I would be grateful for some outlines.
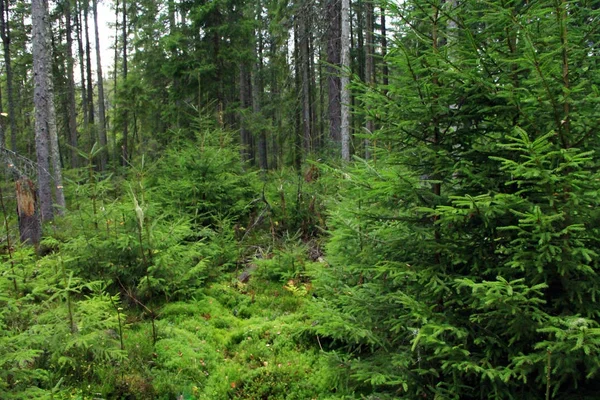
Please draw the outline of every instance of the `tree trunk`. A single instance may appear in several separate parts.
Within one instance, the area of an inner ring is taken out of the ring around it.
[[[364,83],[365,79],[365,64],[364,33],[365,25],[363,9],[364,1],[366,0],[356,0],[355,7],[356,25],[352,31],[356,33],[357,47],[358,47],[357,52],[358,76]],[[352,4],[350,4],[349,8],[352,13]],[[354,22],[351,18],[351,24]],[[353,46],[350,48],[354,48]]]
[[[38,173],[38,186],[42,221],[49,221],[53,219],[53,209],[50,168],[49,160],[50,156],[49,151],[50,146],[49,129],[48,103],[50,99],[48,88],[48,69],[50,62],[47,46],[46,31],[46,24],[47,14],[45,0],[32,0],[32,35],[34,94],[35,118],[35,137]]]
[[[36,195],[34,183],[28,178],[22,177],[15,181],[17,209],[20,237],[20,241],[25,244],[30,244],[37,247],[41,239],[41,227],[36,205]]]
[[[350,160],[350,100],[351,102],[349,81],[350,73],[350,0],[341,0],[341,38],[340,42],[341,46],[341,65],[342,69],[341,80],[341,130],[342,152],[342,158],[345,162]]]
[[[122,64],[123,72],[123,86],[125,86],[127,79],[128,68],[127,61],[127,6],[126,0],[123,0],[122,7],[122,24],[123,58]],[[123,113],[123,134],[122,157],[123,166],[127,166],[129,157],[128,138],[128,113],[127,108],[124,108]]]
[[[79,1],[74,2],[78,8],[76,11],[76,18],[75,18],[78,46],[78,53],[80,72],[81,95],[82,101],[82,107],[84,126],[85,131],[89,130],[89,110],[86,85],[85,72],[85,52],[83,44],[83,37],[82,10]]]
[[[66,26],[67,58],[66,60],[67,68],[68,102],[67,106],[68,120],[69,138],[71,149],[71,167],[76,169],[79,165],[79,155],[77,150],[78,144],[77,119],[76,110],[74,72],[74,62],[72,48],[73,44],[72,33],[71,2],[67,1],[64,5],[64,9]]]
[[[311,148],[314,152],[319,149],[318,116],[316,104],[317,104],[316,95],[316,82],[314,58],[315,54],[314,45],[314,39],[309,29],[307,33],[308,37],[308,51],[309,57],[308,61],[309,81],[309,106],[311,126]]]
[[[119,50],[118,46],[119,42],[119,0],[116,0],[115,5],[115,22],[114,63],[113,91],[114,101],[116,102],[118,95],[118,58]],[[112,138],[113,144],[113,157],[115,168],[118,164],[119,154],[117,143],[117,127],[115,122],[116,118],[113,118],[113,123],[111,127],[113,132]]]
[[[258,49],[258,54],[256,49],[256,45],[254,46],[255,66],[251,73],[252,81],[252,95],[253,113],[257,118],[261,112],[261,100],[263,89],[261,72],[262,74],[262,49],[263,45],[262,40],[262,30],[261,32],[262,23],[259,23],[259,30],[256,32]],[[268,169],[266,134],[260,122],[256,128],[258,131],[254,133],[258,135],[258,156],[260,169],[264,171]],[[257,12],[257,19],[261,21],[259,12]]]
[[[247,111],[248,102],[247,95],[248,91],[247,84],[248,82],[246,69],[246,65],[242,62],[240,65],[239,85],[240,94],[239,92],[240,110],[240,133],[241,155],[242,161],[247,162],[251,160],[251,146],[250,133],[247,128],[245,118],[245,114]]]
[[[384,7],[381,7],[380,26],[381,24],[381,44],[382,66],[382,82],[384,86],[384,90],[387,94],[387,86],[389,83],[389,73],[387,63],[385,59],[387,55],[387,37],[386,20],[385,11]]]
[[[328,103],[329,125],[329,134],[332,141],[336,143],[341,143],[341,112],[340,89],[340,70],[339,72],[341,51],[340,43],[341,33],[341,17],[340,8],[341,2],[336,0],[328,0],[327,5],[327,15],[330,22],[329,28],[327,32],[327,57]]]
[[[91,48],[89,32],[89,0],[84,0],[84,23],[85,43],[86,65],[87,66],[86,73],[87,85],[88,115],[90,125],[93,125],[95,120],[94,109],[93,87],[91,55]],[[91,127],[89,134],[90,134],[91,146],[96,140],[95,136],[92,131],[93,127]]]
[[[294,112],[295,121],[294,122],[294,164],[297,170],[300,171],[302,160],[302,142],[303,138],[302,125],[302,112]],[[295,20],[293,25],[294,35],[294,48],[293,59],[295,63],[295,67],[296,73],[294,74],[295,80],[295,85],[296,93],[300,94],[302,89],[301,74],[297,72],[301,70],[300,49],[300,39],[299,24],[297,20]],[[295,110],[301,110],[301,105],[297,96],[296,96],[294,104]]]
[[[93,15],[95,27],[95,42],[96,48],[97,70],[98,106],[98,134],[99,144],[101,148],[100,153],[100,170],[105,172],[107,161],[107,156],[108,152],[107,145],[106,122],[105,107],[105,102],[101,59],[101,55],[97,9],[97,0],[93,0]]]
[[[57,214],[63,215],[66,206],[63,187],[60,152],[58,140],[58,134],[56,120],[56,113],[54,99],[54,87],[52,77],[52,55],[50,42],[52,35],[49,19],[47,18],[43,21],[47,24],[45,25],[46,35],[46,47],[48,56],[47,61],[46,75],[47,85],[47,105],[48,109],[47,114],[48,118],[47,122],[50,146],[50,159],[52,167],[54,186],[54,191],[55,203],[57,207]]]
[[[365,3],[366,19],[365,68],[365,82],[368,87],[372,88],[375,80],[374,57],[373,58],[374,50],[374,27],[373,29],[374,7],[372,1],[369,0]],[[366,134],[371,135],[374,129],[374,124],[371,118],[367,117],[365,124]],[[364,142],[365,150],[365,158],[367,159],[371,158],[370,139],[366,138]]]
[[[16,125],[15,106],[13,95],[13,80],[10,43],[9,14],[9,0],[0,0],[0,34],[2,39],[6,72],[9,118],[10,134],[11,147],[12,151],[16,152],[16,138],[17,130]],[[0,139],[0,143],[4,148],[6,140],[4,133]]]
[[[309,31],[307,10],[304,10],[299,17],[300,47],[300,58],[302,90],[301,92],[302,100],[302,116],[303,138],[303,149],[307,155],[312,149],[312,134],[311,117],[310,86],[310,76]]]

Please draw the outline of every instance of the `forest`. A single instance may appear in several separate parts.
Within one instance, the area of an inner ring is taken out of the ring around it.
[[[600,388],[600,93],[600,0],[0,0],[0,212],[0,399],[217,399],[597,399]]]

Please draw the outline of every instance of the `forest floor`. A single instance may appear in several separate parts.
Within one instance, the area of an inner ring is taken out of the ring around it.
[[[109,383],[115,387],[121,386],[122,394],[131,393],[150,398],[156,393],[178,393],[180,399],[261,398],[317,398],[319,394],[308,377],[320,368],[318,346],[302,335],[303,325],[310,324],[304,311],[308,286],[290,280],[286,285],[251,277],[248,283],[241,283],[234,275],[230,280],[212,284],[188,301],[165,304],[157,313],[159,317],[156,323],[156,344],[151,346],[152,326],[148,321],[136,321],[135,316],[123,334],[129,355],[128,364],[120,382]]]

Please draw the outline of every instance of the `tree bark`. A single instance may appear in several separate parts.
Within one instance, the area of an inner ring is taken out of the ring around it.
[[[297,170],[300,171],[302,160],[302,142],[303,138],[302,125],[302,111],[294,112],[294,159],[294,164]],[[294,75],[295,87],[296,93],[301,93],[302,88],[301,75],[298,71],[301,71],[300,48],[300,38],[299,23],[297,19],[295,19],[293,25],[294,44],[293,61],[294,59],[296,73]],[[294,103],[294,108],[297,110],[301,110],[301,105],[298,97],[296,97]]]
[[[48,109],[47,114],[48,118],[47,122],[50,146],[50,160],[52,168],[54,187],[54,197],[58,215],[63,215],[66,206],[63,187],[60,152],[58,138],[58,134],[56,120],[56,113],[54,99],[54,87],[52,77],[52,48],[50,44],[52,34],[49,19],[45,18],[45,25],[47,57],[46,77],[47,83],[47,105]]]
[[[47,17],[46,4],[44,0],[32,0],[32,35],[34,94],[35,118],[35,137],[38,173],[38,188],[42,221],[50,221],[54,218],[53,209],[49,155],[50,142],[48,123],[49,119],[48,112],[48,103],[50,99],[48,91],[48,68],[50,61],[47,48],[46,31],[46,21]]]
[[[123,86],[125,86],[127,79],[128,68],[127,57],[127,5],[126,0],[123,0],[122,5],[122,23],[123,59],[122,63],[123,73]],[[127,166],[129,157],[128,138],[128,113],[127,108],[124,108],[123,113],[123,133],[122,156],[122,160],[123,166]]]
[[[72,49],[73,44],[72,33],[72,28],[71,5],[70,1],[65,1],[64,8],[66,27],[67,57],[66,61],[67,69],[68,101],[67,107],[68,119],[69,138],[71,149],[71,167],[75,168],[79,167],[79,155],[77,150],[78,144],[77,120],[75,94],[74,71],[74,61]]]
[[[342,3],[341,8],[341,65],[342,69],[341,78],[341,131],[342,153],[342,158],[345,162],[350,160],[350,100],[351,102],[349,81],[350,73],[350,0],[341,0]]]
[[[84,20],[83,22],[85,38],[85,43],[86,65],[87,66],[86,73],[87,87],[88,115],[90,125],[93,125],[95,120],[94,109],[93,87],[91,55],[91,48],[89,30],[89,0],[84,0]],[[91,126],[90,133],[89,131],[91,141],[90,145],[93,145],[96,139]]]
[[[300,61],[302,80],[302,90],[301,94],[302,98],[302,116],[303,138],[303,148],[306,154],[310,153],[312,146],[311,106],[310,95],[310,76],[309,31],[307,9],[301,12],[299,17],[300,47]]]
[[[115,38],[114,47],[114,72],[113,91],[114,101],[116,101],[118,94],[118,62],[119,46],[118,48],[119,40],[119,0],[116,0],[115,5],[115,33],[114,40]],[[117,143],[117,127],[115,122],[114,124],[116,118],[113,118],[113,123],[111,127],[113,132],[112,138],[113,144],[113,157],[115,168],[118,164],[119,154]]]
[[[98,105],[98,133],[99,145],[101,146],[100,155],[100,170],[105,172],[106,168],[108,151],[107,146],[106,122],[105,107],[105,103],[102,68],[98,20],[97,5],[97,0],[93,0],[93,15],[95,27],[95,42],[96,48],[97,70]]]
[[[373,87],[375,81],[374,54],[374,9],[373,2],[369,0],[365,3],[366,24],[365,25],[366,29],[365,36],[366,41],[365,46],[365,82],[369,88]],[[365,124],[365,128],[368,135],[372,134],[374,128],[374,124],[371,118],[367,117]],[[366,138],[364,142],[365,150],[365,158],[367,159],[371,158],[370,139]]]
[[[83,36],[82,11],[79,0],[74,3],[79,7],[76,11],[76,19],[75,17],[78,47],[78,53],[80,72],[81,95],[82,101],[82,107],[84,127],[85,131],[89,130],[89,110],[86,85],[85,72],[85,52],[83,44]]]
[[[382,82],[384,86],[384,90],[387,94],[387,86],[389,83],[389,73],[388,66],[386,61],[387,51],[387,32],[386,23],[385,8],[381,7],[380,25],[381,33],[381,43],[382,65]]]
[[[15,181],[16,196],[18,220],[20,236],[20,241],[25,244],[30,244],[37,247],[41,239],[41,228],[36,205],[36,195],[34,183],[28,178],[22,177]]]
[[[248,162],[252,161],[251,135],[246,125],[245,114],[247,112],[248,102],[248,87],[247,68],[243,61],[240,65],[239,87],[240,93],[239,92],[240,106],[240,131],[241,157],[244,162]]]
[[[327,57],[328,103],[329,125],[329,135],[331,140],[336,143],[341,143],[341,123],[340,74],[341,49],[340,45],[341,33],[341,17],[340,8],[341,2],[338,0],[327,0],[327,15],[330,22],[327,33]]]
[[[259,27],[256,33],[257,42],[254,46],[255,66],[251,73],[252,81],[252,95],[253,113],[257,118],[261,112],[261,100],[263,89],[261,72],[262,74],[262,52],[263,48],[262,27],[262,21],[260,15],[260,6],[257,12],[257,19],[259,22]],[[259,129],[256,133],[258,137],[258,157],[261,170],[266,171],[268,168],[266,134],[260,122],[255,129]],[[263,119],[260,117],[259,121]]]
[[[16,152],[16,138],[17,130],[16,125],[15,106],[13,94],[13,79],[11,55],[10,43],[11,43],[9,24],[9,0],[0,0],[0,33],[3,44],[4,56],[6,72],[8,104],[9,117],[10,135],[11,147],[12,151]],[[3,147],[6,145],[6,136],[3,134],[0,142]]]

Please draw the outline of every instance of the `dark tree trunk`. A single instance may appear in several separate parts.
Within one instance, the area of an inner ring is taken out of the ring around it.
[[[41,239],[41,227],[36,205],[36,193],[34,183],[28,178],[22,177],[15,181],[17,209],[20,237],[20,241],[25,244],[30,244],[37,247]]]
[[[116,102],[118,94],[118,62],[119,46],[118,48],[119,40],[119,0],[116,0],[115,5],[115,31],[114,54],[114,68],[113,95]],[[112,127],[113,152],[114,150],[113,157],[115,168],[118,164],[119,154],[117,143],[117,128],[116,123],[113,122]],[[116,119],[113,117],[113,121]]]
[[[303,138],[302,129],[302,111],[293,113],[295,117],[294,136],[294,164],[297,170],[300,171],[302,160],[302,142]],[[293,59],[295,63],[295,71],[301,71],[300,50],[299,25],[297,19],[294,23],[294,55]],[[301,74],[297,72],[295,75],[295,79],[296,93],[301,93],[302,85]],[[301,110],[301,104],[298,104],[299,100],[296,96],[295,103],[296,110]]]
[[[303,138],[303,149],[307,155],[312,149],[312,126],[310,92],[310,63],[309,36],[308,15],[304,11],[299,17],[299,30],[300,36],[299,40],[300,48],[300,61],[301,80],[302,86],[301,90],[302,102],[302,116]]]
[[[330,22],[329,28],[327,32],[327,57],[328,103],[329,125],[329,133],[331,140],[337,143],[341,143],[341,119],[340,78],[339,73],[341,50],[340,43],[341,35],[341,17],[340,8],[341,2],[338,0],[327,0],[327,15]]]
[[[365,58],[365,82],[368,86],[373,87],[375,79],[374,58],[374,7],[372,1],[368,0],[365,4],[366,29]],[[374,124],[372,119],[367,117],[365,124],[367,134],[371,134],[374,129]],[[365,158],[368,159],[371,157],[370,143],[370,139],[366,138],[364,142],[365,150]]]
[[[82,101],[82,107],[84,126],[84,130],[89,130],[89,109],[87,95],[85,72],[85,50],[83,44],[83,39],[82,8],[80,2],[76,0],[75,4],[79,7],[76,11],[76,15],[75,19],[78,47],[78,53],[80,72],[81,95]]]
[[[128,69],[127,56],[127,10],[127,5],[126,0],[123,0],[122,7],[122,32],[123,58],[122,62],[123,74],[123,86],[126,85]],[[124,108],[123,113],[123,133],[122,156],[122,162],[125,167],[128,163],[129,158],[128,135],[128,112],[127,108]]]
[[[73,44],[72,33],[72,27],[71,8],[70,1],[66,1],[64,7],[66,30],[67,54],[66,64],[67,66],[67,75],[68,95],[67,106],[68,120],[69,140],[71,147],[71,167],[76,169],[79,165],[79,157],[77,149],[78,143],[77,121],[75,95],[74,72],[74,62],[72,48]]]
[[[95,35],[96,54],[97,64],[97,76],[98,98],[98,136],[99,144],[102,149],[100,152],[100,170],[103,171],[106,169],[108,149],[107,148],[106,120],[105,109],[105,102],[102,70],[100,42],[98,22],[97,0],[93,0],[93,12]]]
[[[387,63],[385,59],[387,55],[387,33],[386,24],[385,9],[381,6],[381,16],[380,20],[381,30],[381,43],[382,65],[382,82],[385,87],[389,84],[389,79],[388,77],[389,73]],[[387,91],[387,87],[383,89]]]
[[[241,155],[243,162],[250,162],[252,158],[251,134],[247,128],[245,118],[245,113],[247,112],[248,102],[248,87],[247,68],[245,64],[241,62],[240,67],[239,85],[240,94],[239,92],[240,104],[240,133]]]
[[[6,72],[8,104],[9,115],[10,137],[11,147],[12,151],[16,152],[16,138],[17,130],[16,126],[15,105],[13,95],[13,79],[10,44],[11,42],[9,24],[9,0],[0,0],[0,34],[2,39]],[[7,144],[5,144],[6,139],[3,134],[0,142],[3,147]]]
[[[85,42],[86,64],[87,68],[86,72],[87,86],[88,114],[89,118],[89,122],[92,126],[95,120],[94,111],[93,86],[92,73],[91,52],[91,48],[89,32],[89,0],[84,0],[84,24]],[[96,138],[92,131],[90,130],[91,145],[95,142]]]

